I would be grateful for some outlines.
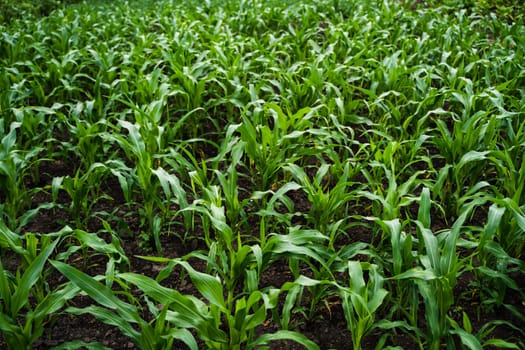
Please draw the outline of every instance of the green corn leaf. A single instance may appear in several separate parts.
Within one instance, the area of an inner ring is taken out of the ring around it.
[[[3,220],[0,220],[0,247],[8,247],[18,254],[23,255],[24,251],[22,247],[22,241],[21,236],[11,231],[6,225]]]
[[[484,233],[482,237],[485,242],[492,239],[496,233],[499,226],[502,218],[505,211],[505,207],[498,207],[495,203],[489,208],[489,212],[487,218],[487,224],[486,222]]]
[[[231,244],[233,237],[233,232],[231,228],[227,223],[224,211],[224,207],[217,206],[213,203],[210,204],[210,210],[208,214],[214,227],[224,238],[223,238],[227,245]]]
[[[0,314],[0,330],[6,334],[12,334],[16,335],[19,331],[19,327],[16,325],[16,321],[12,319],[6,314],[2,312]]]
[[[472,350],[482,350],[483,348],[478,339],[473,335],[469,333],[462,329],[457,329],[449,331],[451,334],[455,334],[458,335],[463,345]]]
[[[402,269],[403,263],[403,253],[404,249],[401,238],[401,224],[398,218],[393,220],[381,221],[388,229],[390,234],[391,239],[393,262],[393,269],[395,274],[400,274]]]
[[[509,198],[505,198],[504,201],[509,209],[511,210],[516,221],[521,230],[525,231],[525,215],[522,210],[518,205],[516,202]]]
[[[360,296],[363,294],[366,287],[365,282],[363,277],[363,273],[361,263],[356,261],[349,261],[347,265],[350,278],[350,289],[353,294]]]
[[[162,336],[165,338],[169,338],[168,337],[181,340],[183,343],[187,345],[190,350],[198,350],[198,345],[194,337],[191,332],[186,329],[180,329],[172,328],[166,336]]]
[[[261,300],[262,300],[264,295],[259,291],[253,291],[250,295],[246,303],[246,310],[254,310],[255,312],[249,315],[242,321],[244,330],[250,330],[262,324],[266,319],[266,303],[262,303],[262,305],[258,305]]]
[[[176,178],[174,175],[170,174],[167,172],[161,167],[152,170],[152,173],[156,175],[158,178],[162,188],[167,198],[171,198],[172,194],[172,188],[176,187],[175,181],[176,183]]]
[[[301,293],[302,287],[298,284],[287,282],[281,289],[281,291],[288,291],[282,309],[281,315],[279,319],[280,325],[283,329],[287,330],[289,326],[290,321],[292,317],[292,311],[299,295]]]
[[[86,307],[82,308],[69,307],[66,311],[72,314],[76,315],[80,315],[88,313],[92,315],[99,320],[104,323],[108,325],[117,327],[122,333],[132,339],[137,343],[141,337],[141,332],[146,331],[143,329],[139,332],[133,328],[131,323],[129,321],[115,313],[115,312],[99,306],[95,305],[91,305]],[[141,329],[148,324],[140,321],[137,323],[141,323]]]
[[[58,238],[45,248],[31,263],[22,276],[18,283],[17,288],[13,295],[11,309],[12,315],[16,315],[24,305],[28,302],[28,298],[33,286],[42,278],[42,271],[49,257],[54,250],[58,242]]]
[[[445,275],[458,269],[457,262],[458,257],[457,254],[457,243],[458,239],[463,223],[469,215],[470,211],[465,210],[454,223],[452,228],[446,238],[441,258],[440,265],[440,273]]]
[[[56,269],[90,296],[95,302],[112,310],[116,310],[120,314],[122,318],[128,322],[137,322],[139,318],[137,312],[136,308],[129,304],[122,301],[115,296],[110,289],[90,276],[74,268],[67,264],[57,261],[51,261],[51,263]]]
[[[76,285],[72,283],[67,283],[62,289],[56,290],[47,295],[35,308],[32,317],[35,319],[43,319],[49,315],[54,313],[61,309],[65,304],[67,302],[75,297],[79,294],[80,290]]]
[[[425,304],[425,316],[430,332],[432,336],[432,343],[434,344],[440,340],[442,330],[440,322],[439,307],[439,302],[435,295],[433,289],[428,282],[424,281],[417,281],[418,287]]]
[[[295,191],[300,189],[301,187],[300,185],[294,182],[289,182],[280,187],[273,195],[268,203],[268,206],[273,208],[274,205],[276,201],[281,201],[286,204],[285,194],[290,191]]]
[[[203,296],[213,304],[219,307],[223,310],[226,310],[226,304],[224,300],[223,292],[223,288],[220,279],[204,273],[194,270],[192,266],[186,262],[182,261],[178,261],[178,263],[185,268],[195,286]]]
[[[53,350],[69,350],[76,349],[97,350],[111,350],[113,349],[107,347],[100,343],[96,342],[86,342],[79,340],[75,340],[73,341],[64,343],[54,347],[50,349]]]
[[[392,279],[398,280],[403,279],[417,279],[426,281],[430,281],[435,279],[437,278],[436,274],[432,271],[428,270],[424,270],[420,268],[414,268],[409,270],[398,275],[392,277]]]
[[[484,342],[483,341],[482,347],[485,348],[490,347],[488,346],[493,347],[501,349],[505,348],[510,349],[517,349],[519,350],[520,348],[517,344],[513,343],[500,339],[490,339]]]
[[[461,168],[468,163],[476,161],[481,161],[487,159],[487,157],[486,156],[491,152],[487,151],[480,152],[478,151],[469,151],[461,157],[461,158],[456,166],[456,170]]]
[[[431,207],[430,190],[429,189],[425,187],[422,191],[420,199],[420,204],[418,214],[418,221],[421,222],[424,228],[430,228],[431,220],[430,216],[431,210],[430,211]]]
[[[437,238],[431,230],[423,227],[421,223],[416,222],[421,233],[423,240],[425,248],[426,253],[430,263],[431,268],[438,274],[441,274],[440,263],[439,265],[440,260],[440,256],[439,243]]]
[[[464,330],[468,333],[472,333],[472,325],[467,313],[463,312],[462,321],[463,319],[463,326]]]
[[[481,266],[476,268],[478,271],[484,275],[494,279],[499,279],[505,286],[514,290],[519,291],[520,289],[518,285],[515,280],[514,280],[506,273],[502,273],[504,272],[497,271],[485,266]]]
[[[11,310],[13,308],[11,307],[12,301],[12,293],[10,284],[6,272],[3,267],[1,260],[0,262],[0,294],[1,298],[4,302],[7,310]]]
[[[96,251],[101,253],[112,254],[122,254],[113,244],[109,244],[103,239],[94,234],[90,233],[80,230],[75,230],[74,235],[81,243],[87,247],[91,248]]]
[[[226,342],[226,335],[222,330],[218,329],[213,318],[208,313],[206,305],[197,298],[180,294],[178,291],[164,287],[159,284],[154,280],[146,276],[133,273],[120,273],[118,277],[135,285],[147,295],[150,296],[159,303],[173,310],[173,312],[168,312],[167,319],[181,327],[186,328],[195,328],[204,337],[222,342]]]
[[[303,345],[306,349],[311,350],[316,350],[320,349],[319,346],[305,336],[299,333],[294,332],[285,330],[281,330],[271,334],[264,334],[259,337],[255,341],[248,344],[247,350],[253,349],[259,346],[268,345],[271,341],[286,340],[291,340],[299,344]]]

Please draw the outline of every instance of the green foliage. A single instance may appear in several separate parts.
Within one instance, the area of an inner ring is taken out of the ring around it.
[[[519,22],[525,20],[524,14],[525,9],[525,5],[521,1],[517,0],[499,0],[493,1],[483,0],[479,0],[475,2],[475,6],[479,8],[483,12],[495,13],[499,17],[506,20]]]
[[[63,5],[78,2],[80,0],[22,0],[18,1],[0,0],[0,24],[8,24],[16,19],[21,18],[35,17],[36,18],[47,16],[54,10],[63,6]]]
[[[525,94],[525,32],[520,2],[489,1],[237,0],[88,1],[70,6],[70,1],[0,1],[0,310],[1,346],[28,348],[48,331],[50,322],[61,311],[74,318],[87,313],[116,328],[139,348],[164,349],[182,341],[188,348],[233,349],[268,348],[273,340],[291,340],[313,350],[320,346],[297,332],[297,326],[337,312],[346,320],[347,336],[356,349],[373,339],[377,348],[394,348],[398,335],[412,342],[409,347],[424,349],[522,346],[524,315],[522,311],[525,234]],[[143,248],[142,255],[154,248],[159,256],[141,256],[159,272],[156,276],[141,276],[122,241],[125,234]],[[87,295],[93,303],[80,309],[64,303],[79,294]],[[75,340],[57,348],[99,348],[103,345]],[[42,217],[65,227],[57,233],[46,233]],[[515,333],[507,339],[492,338],[499,326]],[[68,282],[49,287],[48,275],[63,275]],[[170,284],[173,277],[181,280],[195,295]],[[258,337],[270,321],[277,328]],[[477,326],[476,318],[491,318],[486,326]],[[92,270],[93,256],[103,269]],[[504,319],[501,308],[513,315]]]

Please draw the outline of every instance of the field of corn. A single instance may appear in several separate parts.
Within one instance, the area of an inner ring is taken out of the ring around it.
[[[455,0],[434,5],[387,0],[209,0],[201,1],[163,0],[154,2],[114,1],[70,5],[43,18],[21,17],[0,28],[0,348],[13,349],[403,349],[525,349],[525,28],[522,14],[507,12],[502,16]]]

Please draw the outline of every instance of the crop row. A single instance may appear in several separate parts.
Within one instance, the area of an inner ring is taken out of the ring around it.
[[[9,349],[31,349],[61,314],[89,314],[117,329],[141,349],[191,348],[256,349],[278,339],[297,342],[312,350],[321,347],[298,330],[298,324],[318,318],[324,309],[342,309],[352,348],[359,349],[368,336],[377,348],[394,348],[405,334],[419,349],[523,347],[525,214],[525,27],[463,9],[441,6],[411,9],[393,1],[272,1],[249,0],[221,2],[164,1],[149,5],[125,2],[71,6],[39,21],[19,20],[0,33],[0,339]],[[142,275],[125,245],[132,239],[141,243],[143,262],[158,265],[156,275]],[[56,349],[103,346],[78,340],[59,345]],[[191,285],[191,292],[171,283],[174,274]],[[93,300],[87,307],[74,306],[82,294]],[[169,244],[179,244],[177,256],[168,256]],[[270,322],[278,329],[272,334],[260,330]],[[277,266],[283,266],[284,276],[271,278]],[[99,257],[98,268],[91,265],[92,257]],[[500,328],[508,331],[505,339],[498,336]],[[480,314],[491,321],[480,326]]]

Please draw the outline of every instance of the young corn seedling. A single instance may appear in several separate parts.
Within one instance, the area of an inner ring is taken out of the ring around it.
[[[241,225],[246,224],[246,215],[244,208],[250,200],[249,198],[240,201],[239,197],[239,193],[242,188],[239,188],[238,173],[237,168],[241,163],[244,151],[244,144],[239,142],[239,140],[233,137],[229,131],[233,132],[233,128],[230,128],[222,145],[219,150],[218,155],[213,159],[214,168],[219,161],[228,159],[229,166],[225,171],[213,170],[221,187],[226,211],[226,217],[231,226],[236,230],[240,229]],[[229,152],[229,158],[226,157]]]
[[[114,140],[119,144],[129,159],[135,161],[135,166],[136,176],[142,197],[142,205],[141,216],[147,231],[143,232],[143,236],[148,240],[152,239],[157,251],[161,251],[160,239],[160,235],[162,227],[162,218],[157,215],[156,211],[163,201],[158,192],[158,184],[155,180],[154,173],[155,166],[154,161],[154,157],[161,148],[162,141],[163,127],[145,122],[144,126],[137,123],[133,124],[124,120],[120,120],[118,124],[128,132],[127,136],[120,134],[110,134],[106,136],[110,139]]]
[[[430,228],[430,192],[428,188],[424,188],[421,195],[420,204],[420,211],[416,222],[420,246],[425,249],[425,254],[419,254],[420,266],[411,269],[393,277],[394,281],[408,279],[416,283],[425,304],[426,318],[428,329],[428,338],[426,346],[429,349],[439,349],[444,341],[450,345],[450,325],[448,313],[449,309],[454,303],[454,290],[459,276],[466,260],[460,260],[457,248],[457,244],[462,226],[474,206],[465,207],[463,211],[450,230],[445,231],[439,235],[435,235]]]
[[[473,333],[473,327],[469,317],[464,311],[462,314],[462,321],[463,325],[461,325],[457,322],[451,319],[450,321],[453,329],[449,332],[452,334],[457,335],[464,347],[471,349],[483,349],[489,347],[493,347],[511,349],[520,349],[518,343],[509,342],[502,339],[493,337],[492,333],[496,327],[498,322],[494,322],[495,324],[491,322],[484,324],[476,334]]]
[[[208,188],[204,188],[204,193],[207,198],[195,201],[192,207],[187,210],[193,210],[200,214],[205,236],[205,241],[209,249],[209,255],[202,258],[208,263],[208,268],[219,274],[224,284],[227,294],[227,301],[228,305],[232,306],[233,298],[233,294],[238,284],[244,275],[244,271],[250,261],[249,253],[251,248],[243,243],[239,229],[234,230],[227,220],[225,213],[225,209],[222,205],[222,197],[218,186],[211,186]]]
[[[93,103],[87,103],[83,104],[79,103],[72,111],[75,116],[72,121],[66,120],[65,122],[72,139],[77,142],[72,143],[68,141],[63,144],[64,147],[71,151],[75,152],[80,160],[81,164],[79,168],[85,170],[90,168],[94,164],[112,158],[108,148],[109,145],[104,143],[101,135],[107,132],[107,120],[103,119],[95,123],[91,123],[87,120],[81,118],[81,114],[84,109],[88,111],[93,109]]]
[[[513,274],[522,272],[524,267],[523,262],[520,258],[523,250],[524,243],[523,234],[525,226],[525,214],[511,199],[507,198],[503,200],[495,200],[489,209],[486,223],[477,240],[476,256],[479,260],[479,265],[474,268],[480,288],[483,307],[492,310],[496,307],[503,307],[521,320],[525,319],[524,315],[512,305],[505,301],[508,290],[512,290],[520,294],[522,299],[525,298],[524,292],[520,289],[518,281]]]
[[[70,307],[65,310],[73,315],[91,314],[102,322],[116,327],[136,345],[141,349],[150,350],[157,350],[172,349],[174,340],[180,340],[193,350],[198,349],[195,339],[186,329],[177,327],[171,320],[176,319],[181,323],[188,322],[201,322],[207,318],[200,313],[202,303],[198,299],[184,296],[174,290],[169,290],[159,285],[152,279],[148,284],[148,290],[156,288],[154,296],[160,299],[160,303],[156,305],[148,302],[148,311],[152,313],[154,318],[154,322],[149,322],[142,318],[142,311],[136,305],[138,301],[129,291],[124,283],[117,280],[124,289],[120,294],[120,299],[113,290],[99,281],[103,276],[92,277],[67,264],[57,261],[51,261],[52,265],[61,273],[70,280],[70,284],[74,285],[84,292],[98,304],[82,308]],[[168,315],[169,305],[174,304],[180,306],[180,313]],[[65,346],[76,348],[77,341]],[[121,298],[127,298],[129,302],[122,300]],[[78,347],[87,345],[79,343]],[[145,279],[145,276],[137,275]]]
[[[327,237],[319,231],[302,229],[298,226],[290,227],[288,234],[271,234],[262,248],[265,261],[277,261],[284,258],[288,262],[288,266],[295,279],[299,279],[302,275],[304,267],[312,273],[314,279],[320,281],[331,281],[335,279],[334,274],[341,271],[340,267],[344,259],[349,259],[354,256],[363,248],[362,244],[351,245],[336,253],[326,248]],[[294,312],[299,312],[308,320],[314,319],[320,307],[328,304],[327,300],[335,294],[334,290],[326,283],[318,283],[310,285],[298,285],[287,297],[287,304],[290,312],[295,303]],[[288,329],[289,315],[281,324],[283,328]],[[308,297],[304,291],[304,286],[308,291]],[[302,305],[306,301],[307,306]]]
[[[314,228],[322,232],[328,232],[329,226],[338,220],[348,216],[346,210],[348,202],[357,195],[349,188],[356,183],[350,180],[355,176],[357,171],[352,167],[349,161],[344,166],[343,172],[337,179],[335,185],[330,184],[330,177],[329,173],[330,167],[328,164],[321,164],[312,181],[302,168],[294,164],[288,164],[283,167],[283,170],[291,174],[294,180],[300,185],[302,190],[307,194],[311,207],[307,217],[308,221],[312,222]],[[332,247],[334,242],[329,242]]]
[[[68,237],[69,241],[69,245],[66,251],[57,254],[56,259],[63,261],[68,261],[74,253],[78,253],[83,259],[82,269],[86,269],[89,267],[90,259],[95,256],[102,256],[107,259],[105,272],[105,276],[113,276],[118,272],[129,268],[129,260],[125,254],[120,242],[120,238],[116,232],[111,228],[108,222],[102,221],[104,228],[96,233],[87,232],[77,229],[73,230]],[[103,234],[110,235],[111,241],[107,242],[99,236]],[[105,283],[109,288],[113,283],[113,279],[108,278]],[[73,244],[75,240],[79,243]]]
[[[179,211],[182,215],[184,220],[184,228],[188,230],[192,229],[194,225],[194,220],[191,211],[185,210],[189,207],[186,190],[183,187],[179,179],[175,174],[171,174],[161,167],[153,170],[153,174],[158,178],[159,183],[163,190],[166,199],[166,203],[159,203],[160,210],[163,215],[162,221],[167,221],[172,212],[170,206],[171,202],[177,204]],[[176,216],[170,219],[176,222]]]
[[[369,162],[370,170],[363,168],[361,171],[371,188],[369,191],[361,190],[358,194],[372,201],[372,215],[385,220],[391,220],[399,218],[401,214],[401,208],[408,206],[415,201],[414,197],[409,195],[421,184],[420,176],[424,171],[415,171],[405,182],[400,183],[399,179],[407,170],[409,164],[399,169],[397,168],[396,154],[403,146],[396,142],[389,142],[386,146],[383,151],[377,151],[374,156],[376,160]],[[388,182],[385,184],[381,179],[385,179]]]
[[[26,234],[25,241],[25,248],[20,236],[9,230],[4,224],[0,222],[0,247],[5,244],[11,247],[13,253],[20,254],[23,262],[14,273],[5,269],[0,260],[0,315],[0,327],[8,349],[33,349],[35,341],[39,339],[44,332],[45,326],[67,301],[77,295],[78,290],[69,286],[52,290],[47,285],[46,279],[50,271],[45,265],[61,239],[62,233],[57,234],[53,241],[50,236],[42,236],[40,241],[36,235]]]
[[[51,190],[52,190],[53,201],[57,203],[58,194],[60,189],[64,190],[70,198],[71,202],[68,208],[71,217],[74,221],[76,229],[86,228],[88,221],[94,215],[93,210],[98,201],[106,199],[112,200],[112,198],[101,193],[100,188],[102,180],[108,175],[110,169],[101,163],[94,163],[85,171],[81,169],[77,170],[74,177],[67,176],[63,177],[55,177],[52,182]]]
[[[197,271],[188,262],[178,259],[152,258],[144,257],[145,259],[160,262],[169,262],[168,267],[161,271],[157,278],[160,282],[169,275],[174,267],[178,265],[182,266],[199,292],[208,304],[194,297],[181,295],[177,292],[161,286],[158,282],[148,277],[131,273],[120,274],[119,277],[141,289],[145,294],[168,309],[166,319],[183,328],[191,328],[196,331],[199,338],[205,342],[208,348],[217,350],[236,349],[252,349],[266,345],[271,341],[280,340],[293,340],[309,349],[319,349],[316,345],[301,334],[288,331],[279,331],[256,338],[254,334],[255,328],[266,321],[267,312],[277,306],[277,300],[280,290],[272,288],[262,290],[254,289],[233,298],[224,298],[224,286],[221,279],[213,275]],[[259,259],[251,255],[261,251],[247,246],[248,250],[242,255],[255,263]],[[231,296],[231,290],[226,293]]]
[[[342,300],[342,304],[348,328],[351,333],[353,348],[357,350],[361,349],[363,337],[376,328],[382,328],[383,322],[376,322],[375,315],[388,293],[382,286],[384,279],[377,269],[377,266],[354,261],[348,261],[349,287],[338,285],[338,292]],[[363,274],[363,267],[368,270],[368,281],[365,282]]]
[[[397,183],[396,173],[388,169],[384,164],[374,162],[370,164],[373,170],[376,168],[382,170],[388,182],[388,187],[383,188],[383,184],[379,183],[365,168],[362,171],[365,177],[373,187],[373,191],[360,190],[357,194],[372,201],[371,205],[372,217],[388,222],[410,214],[401,213],[401,209],[409,206],[418,199],[410,194],[420,185],[420,181],[419,177],[422,172],[418,171],[413,174],[402,184]],[[389,240],[385,230],[381,230],[379,226],[374,226],[374,230],[372,238],[377,250],[382,248],[386,243]],[[377,171],[375,173],[382,173]]]
[[[477,152],[479,151],[470,151],[460,158],[458,163],[453,165],[449,164],[440,169],[436,180],[431,186],[432,192],[439,203],[443,203],[442,210],[444,213],[445,219],[458,217],[460,211],[463,205],[467,202],[476,199],[480,199],[486,195],[489,190],[490,185],[488,182],[475,180],[469,181],[468,177],[463,174],[468,173],[478,173],[486,171],[486,166],[482,162],[488,158],[489,151]]]
[[[46,146],[48,151],[50,150],[53,138],[53,129],[58,122],[63,116],[59,110],[63,107],[59,104],[55,104],[51,108],[35,106],[12,109],[16,122],[20,123],[19,130],[19,134],[16,142],[21,149],[28,150],[34,148],[35,145]]]
[[[498,187],[504,191],[503,195],[509,198],[518,205],[521,206],[525,203],[524,189],[525,191],[525,159],[523,155],[523,147],[517,144],[515,145],[510,145],[501,150],[495,150],[490,152],[488,159],[493,162],[499,175],[497,180],[499,185]]]
[[[414,238],[408,233],[403,230],[403,225],[406,225],[408,220],[402,223],[399,219],[387,220],[383,220],[377,219],[376,222],[383,230],[387,231],[390,237],[391,249],[389,256],[391,265],[388,265],[391,275],[396,276],[411,269],[416,264],[417,256],[413,249]],[[394,313],[401,314],[407,319],[410,325],[417,329],[418,324],[419,306],[420,300],[417,286],[410,280],[397,280],[391,293],[393,295],[392,299],[395,300]],[[421,342],[419,332],[416,331],[414,335],[419,343]],[[421,213],[429,213],[424,208]],[[420,220],[425,220],[421,217]],[[429,203],[422,203],[424,205]]]
[[[393,328],[398,325],[391,322],[384,320],[377,322],[375,318],[376,313],[383,303],[385,298],[388,294],[387,290],[382,287],[385,280],[378,270],[377,266],[372,264],[349,260],[346,265],[345,270],[348,270],[349,280],[349,286],[343,285],[339,282],[331,280],[312,279],[304,276],[300,276],[293,282],[288,282],[280,289],[289,292],[284,304],[283,309],[282,322],[284,327],[288,327],[288,323],[290,319],[290,312],[293,306],[293,302],[305,287],[311,290],[315,287],[320,287],[325,286],[329,289],[335,289],[334,293],[338,295],[341,299],[345,318],[347,321],[347,327],[351,334],[353,349],[361,349],[363,338],[373,330],[377,328],[381,328],[386,329]],[[368,270],[368,277],[366,283],[363,272]]]
[[[24,175],[27,170],[32,164],[32,159],[40,153],[41,147],[35,147],[29,151],[19,150],[17,143],[17,131],[21,124],[17,122],[13,122],[8,133],[4,134],[4,125],[0,122],[0,130],[2,138],[0,145],[0,193],[5,199],[0,206],[0,215],[8,224],[13,229],[18,226],[19,217],[29,204],[31,199],[31,195],[36,191],[25,189]]]
[[[298,146],[304,142],[303,138],[304,130],[308,129],[311,125],[310,119],[315,111],[309,108],[305,108],[293,114],[283,112],[280,107],[273,103],[269,103],[262,108],[255,105],[252,115],[245,113],[242,116],[242,122],[237,129],[240,134],[241,139],[245,144],[244,151],[248,158],[249,168],[253,174],[253,177],[260,179],[260,190],[267,190],[271,184],[278,180],[276,175],[284,163],[293,161],[295,157],[293,152]],[[266,114],[270,114],[273,126],[269,125],[265,120]],[[255,95],[254,90],[251,95]]]
[[[263,247],[265,246],[270,232],[280,232],[278,231],[284,228],[292,227],[292,219],[295,215],[294,204],[292,200],[286,194],[291,191],[297,191],[302,187],[294,182],[288,182],[275,191],[270,190],[262,192],[258,191],[254,192],[250,199],[257,203],[260,201],[260,205],[261,209],[256,213],[259,217],[259,244]],[[269,199],[266,197],[271,196]]]

